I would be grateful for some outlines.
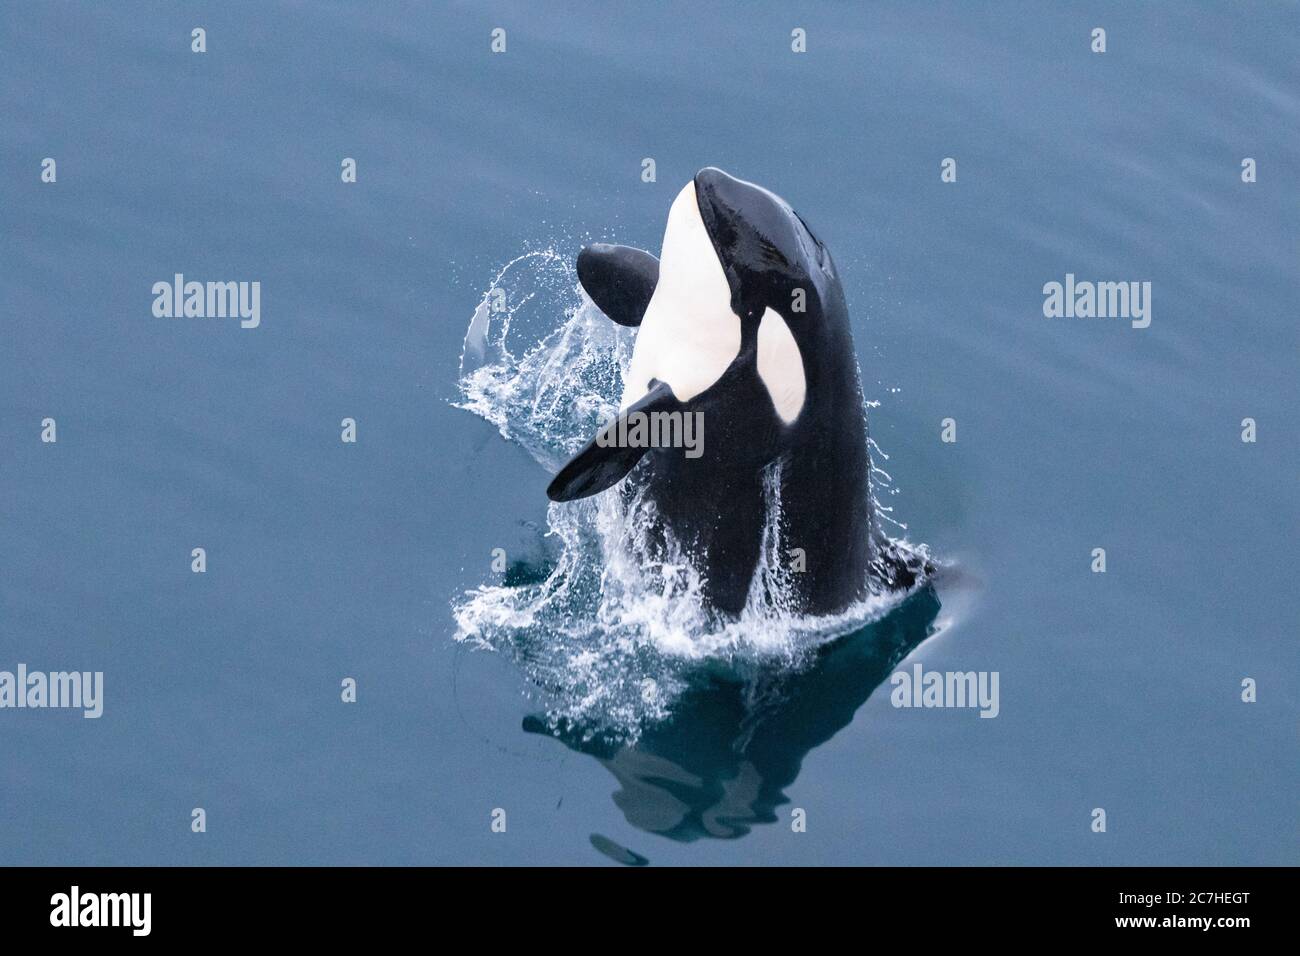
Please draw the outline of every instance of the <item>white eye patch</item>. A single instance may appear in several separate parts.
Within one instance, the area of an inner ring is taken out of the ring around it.
[[[669,385],[677,399],[687,401],[717,382],[740,351],[741,321],[730,308],[731,290],[701,217],[693,180],[679,193],[670,210],[662,248],[658,282],[640,325],[626,377],[621,406],[626,408],[648,393],[651,378]]]
[[[801,352],[790,330],[782,316],[768,308],[761,319],[757,339],[757,369],[761,380],[769,392],[778,416],[788,425],[798,417],[806,398],[806,381]]]

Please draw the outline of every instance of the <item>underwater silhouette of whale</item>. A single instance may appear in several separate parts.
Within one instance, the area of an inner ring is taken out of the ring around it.
[[[686,550],[702,573],[704,598],[712,608],[733,616],[745,608],[761,557],[771,504],[771,477],[778,482],[780,557],[789,570],[785,599],[797,613],[826,614],[842,611],[866,595],[872,575],[887,587],[909,587],[920,565],[877,532],[873,518],[865,412],[847,307],[838,274],[828,250],[784,199],[713,167],[702,169],[678,194],[670,209],[660,258],[631,247],[597,244],[582,249],[577,261],[578,278],[591,299],[612,321],[638,329],[619,412],[556,476],[546,491],[553,501],[569,501],[609,489],[640,464],[656,520]],[[700,423],[698,448],[647,444],[646,435],[670,435],[685,415]]]
[[[648,727],[632,742],[607,737],[599,725],[561,721],[556,726],[541,716],[531,714],[522,721],[525,732],[554,737],[572,750],[597,758],[620,783],[613,799],[633,826],[683,843],[703,838],[735,839],[746,835],[755,824],[776,822],[778,808],[789,801],[785,791],[798,777],[806,756],[852,722],[859,708],[907,655],[933,632],[941,602],[929,583],[915,590],[890,614],[820,648],[806,667],[795,670],[760,668],[744,673],[725,668],[703,668],[692,674],[688,688],[668,719]]]

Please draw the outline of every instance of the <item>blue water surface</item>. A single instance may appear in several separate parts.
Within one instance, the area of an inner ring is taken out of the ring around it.
[[[255,2],[6,4],[0,12],[0,315],[0,669],[104,671],[104,717],[52,710],[0,710],[0,863],[63,864],[720,864],[1296,864],[1300,713],[1296,302],[1300,283],[1300,10],[1296,4],[291,3]],[[708,676],[635,746],[553,734],[517,659],[456,642],[451,602],[495,576],[491,551],[546,523],[546,469],[487,422],[453,406],[465,327],[498,268],[530,248],[575,255],[584,241],[607,238],[657,250],[670,199],[705,164],[760,182],[789,199],[832,250],[844,280],[875,440],[889,457],[894,516],[950,568],[933,586],[799,675]],[[888,676],[903,658],[926,669],[999,672],[1000,715],[891,707]],[[152,285],[179,273],[193,279],[261,281],[261,324],[154,317]],[[1152,324],[1044,317],[1042,287],[1071,273],[1082,279],[1152,282]],[[343,417],[359,423],[355,446],[338,440]],[[192,548],[207,549],[207,573],[190,572]],[[356,678],[358,702],[340,702],[342,678]],[[342,158],[357,160],[358,182],[340,182]],[[192,28],[206,29],[207,53],[190,52]],[[44,418],[57,419],[57,444],[39,440]],[[793,28],[806,29],[808,53],[791,53]],[[192,808],[206,809],[207,833],[191,833]],[[43,158],[57,160],[57,183],[40,182]],[[957,182],[940,181],[943,158],[957,159]],[[1106,53],[1091,52],[1093,27],[1107,30]],[[506,53],[490,52],[493,28],[506,29]],[[775,687],[769,703],[743,697],[754,686]],[[1243,158],[1257,161],[1258,182],[1242,183]],[[1093,548],[1106,549],[1107,572],[1091,572]],[[943,419],[956,420],[957,442],[939,440]],[[1242,442],[1242,419],[1257,421],[1258,441]]]

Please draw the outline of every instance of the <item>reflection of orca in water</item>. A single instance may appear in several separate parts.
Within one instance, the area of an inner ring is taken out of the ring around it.
[[[734,838],[745,835],[753,824],[776,822],[776,808],[789,800],[782,791],[797,778],[804,756],[850,723],[856,711],[908,653],[931,633],[940,605],[932,586],[925,586],[886,617],[820,649],[811,665],[796,672],[701,675],[676,703],[672,717],[646,731],[632,746],[585,738],[590,728],[568,725],[553,733],[571,749],[597,757],[620,782],[613,799],[633,826],[683,842],[705,837]],[[530,717],[524,720],[525,731],[553,735],[540,718]]]
[[[803,555],[804,565],[789,583],[791,611],[821,615],[840,612],[866,595],[871,577],[896,589],[914,585],[920,562],[885,547],[874,530],[867,438],[857,360],[841,280],[825,246],[786,202],[763,188],[706,167],[681,192],[671,207],[660,257],[629,247],[598,244],[583,249],[577,261],[578,278],[593,301],[615,322],[639,329],[626,376],[620,414],[559,471],[547,490],[552,500],[569,502],[615,486],[639,464],[658,521],[699,561],[707,604],[729,615],[738,614],[746,604],[760,556],[768,507],[764,476],[771,473],[779,481],[782,545]],[[670,448],[626,439],[647,422],[699,420],[698,444]]]

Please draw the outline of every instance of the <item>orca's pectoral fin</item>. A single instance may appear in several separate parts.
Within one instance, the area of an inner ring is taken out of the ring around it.
[[[558,473],[547,488],[547,495],[553,501],[564,502],[590,496],[605,490],[622,480],[649,450],[646,446],[632,447],[620,444],[620,435],[627,436],[626,428],[619,428],[631,415],[671,410],[682,407],[667,384],[652,382],[650,391],[643,397],[602,428]]]
[[[576,265],[579,281],[594,303],[616,323],[631,327],[639,326],[658,282],[659,261],[652,253],[626,246],[597,243],[580,250]]]
[[[645,453],[646,448],[628,448],[613,446],[601,447],[594,438],[556,475],[547,488],[547,496],[555,502],[565,502],[594,495],[614,485],[627,475]]]

